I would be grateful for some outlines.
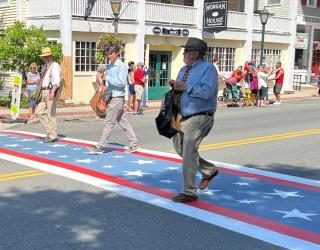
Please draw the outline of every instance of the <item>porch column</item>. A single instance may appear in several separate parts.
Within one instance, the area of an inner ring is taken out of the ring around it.
[[[22,12],[23,7],[22,4],[23,6],[22,0],[18,0],[16,1],[17,15],[16,20],[22,22],[23,20],[23,10]]]
[[[253,32],[254,14],[254,1],[250,0],[246,0],[248,1],[245,1],[245,8],[244,10],[247,16],[247,21],[245,25],[245,26],[247,30],[246,40],[244,44],[244,61],[251,60],[252,54],[252,48]]]
[[[73,98],[72,93],[73,84],[72,65],[72,1],[68,1],[60,0],[60,6],[61,10],[60,15],[60,37],[62,45],[62,51],[64,56],[61,65],[62,79],[62,83],[63,87],[61,95],[61,99],[67,100],[71,100]]]
[[[314,25],[310,25],[308,35],[309,33],[308,39],[308,43],[307,62],[308,69],[307,70],[307,82],[311,82],[312,69],[312,65],[313,49],[314,31]]]
[[[283,91],[288,92],[293,92],[293,76],[294,70],[295,52],[296,34],[297,24],[298,4],[298,0],[292,0],[289,5],[289,9],[288,13],[291,20],[290,31],[291,36],[290,37],[290,42],[287,51],[288,60],[287,61],[288,65],[282,65],[283,68],[285,72],[284,82],[283,87]]]
[[[196,37],[202,39],[203,37],[203,18],[204,12],[203,14],[204,4],[204,0],[197,0],[199,1],[194,1],[194,7],[197,8],[197,30],[195,36]]]
[[[143,62],[144,60],[144,54],[145,34],[145,0],[139,0],[138,3],[138,20],[137,35],[135,36],[134,47],[135,49],[134,58],[132,58],[133,61],[137,63],[139,62]]]

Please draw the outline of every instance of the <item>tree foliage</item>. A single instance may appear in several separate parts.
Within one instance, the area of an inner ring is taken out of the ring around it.
[[[119,46],[121,51],[124,49],[124,45],[123,42],[114,35],[112,34],[104,34],[100,36],[97,41],[97,46],[98,50],[96,54],[96,58],[98,63],[104,63],[107,61],[106,52],[108,49],[109,48],[116,45],[117,46]]]
[[[15,22],[13,25],[5,29],[2,36],[0,38],[0,70],[5,71],[13,71],[21,73],[25,77],[29,65],[34,62],[40,65],[43,63],[40,56],[43,47],[51,47],[55,59],[59,64],[63,58],[62,49],[61,44],[57,44],[53,45],[48,43],[47,37],[42,29],[32,26],[28,28],[25,23],[19,22]]]

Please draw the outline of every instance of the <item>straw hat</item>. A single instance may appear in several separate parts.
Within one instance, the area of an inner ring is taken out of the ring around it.
[[[48,47],[46,47],[42,49],[42,54],[38,56],[40,56],[43,57],[53,55],[51,49]]]

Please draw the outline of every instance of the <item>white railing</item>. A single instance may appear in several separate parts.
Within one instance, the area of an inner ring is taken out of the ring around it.
[[[291,19],[282,17],[278,17],[270,16],[265,27],[266,32],[270,32],[279,34],[289,34],[290,32],[291,23]],[[262,27],[259,15],[254,15],[254,18],[253,29],[257,31],[261,31],[262,29]]]
[[[247,14],[242,12],[228,11],[228,17],[227,24],[228,28],[241,29],[246,29],[247,27],[247,23],[248,17],[247,19]]]
[[[165,23],[174,24],[178,24],[196,26],[197,24],[197,9],[193,7],[176,5],[167,4],[163,4],[150,2],[146,2],[145,11],[145,16],[146,22]]]
[[[90,17],[95,18],[101,18],[106,19],[111,18],[112,20],[113,16],[111,6],[109,1],[105,0],[97,0],[94,6],[90,15]],[[137,10],[137,5],[138,5],[137,1],[131,1],[127,4],[123,6],[120,13],[122,13],[120,17],[121,19],[125,19],[136,20],[138,11]],[[75,16],[83,17],[85,13],[86,5],[87,0],[72,0],[72,15]]]
[[[43,17],[56,16],[60,16],[61,2],[60,0],[29,0],[27,3],[27,12],[28,18],[37,17]]]

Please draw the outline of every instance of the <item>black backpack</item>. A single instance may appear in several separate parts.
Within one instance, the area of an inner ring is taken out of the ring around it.
[[[157,116],[155,120],[157,128],[159,134],[168,138],[171,138],[179,132],[176,129],[172,127],[172,119],[178,112],[178,107],[174,105],[173,101],[174,97],[174,90],[169,90],[164,96],[162,104],[159,115]]]

